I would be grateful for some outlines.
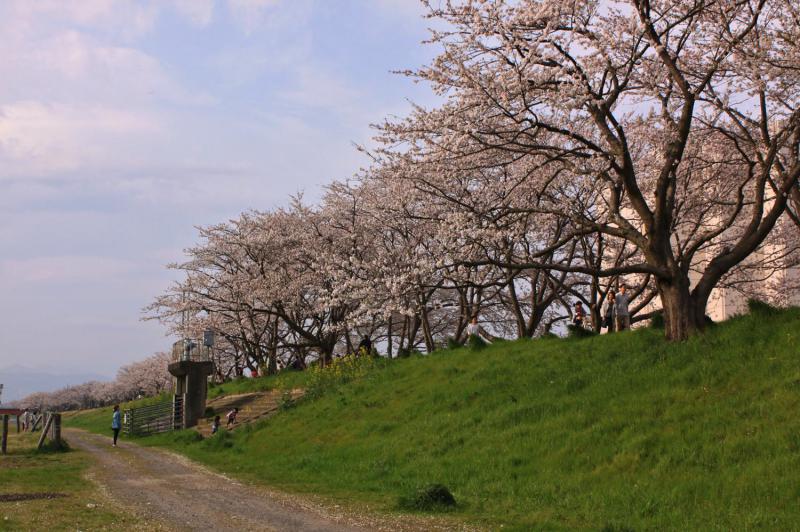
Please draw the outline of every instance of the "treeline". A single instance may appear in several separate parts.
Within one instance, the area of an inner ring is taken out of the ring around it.
[[[37,392],[13,403],[19,408],[43,411],[47,410],[62,411],[101,407],[135,399],[139,397],[156,396],[172,388],[172,378],[166,369],[171,357],[166,353],[157,353],[144,360],[124,366],[118,371],[116,380],[108,382],[93,381],[68,387],[52,392]]]

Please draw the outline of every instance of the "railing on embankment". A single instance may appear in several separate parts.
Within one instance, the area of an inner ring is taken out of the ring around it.
[[[140,436],[166,432],[183,428],[183,404],[182,397],[176,395],[172,401],[159,403],[123,411],[123,432],[128,435],[136,435]]]

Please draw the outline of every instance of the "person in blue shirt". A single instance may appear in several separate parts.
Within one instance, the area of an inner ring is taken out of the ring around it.
[[[112,419],[112,423],[111,427],[113,432],[113,447],[117,447],[117,441],[118,437],[121,427],[121,420],[120,415],[119,405],[115,405],[113,410]]]

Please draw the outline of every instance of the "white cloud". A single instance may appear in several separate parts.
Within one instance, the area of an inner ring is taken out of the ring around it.
[[[206,27],[211,23],[214,11],[214,0],[173,0],[173,5],[175,10],[188,21],[196,27]]]
[[[322,107],[337,113],[345,114],[358,106],[360,93],[344,79],[320,68],[315,68],[306,64],[301,64],[294,67],[291,73],[291,79],[286,88],[277,92],[278,97],[290,102],[312,108]]]
[[[28,283],[35,284],[46,283],[85,282],[90,283],[100,278],[112,278],[130,273],[135,269],[135,264],[127,261],[109,257],[95,256],[47,256],[21,260],[10,259],[6,260],[0,260],[0,277],[7,279],[14,279],[16,283]]]
[[[188,90],[170,76],[156,58],[136,48],[105,43],[77,30],[61,30],[44,38],[10,42],[0,38],[0,78],[16,80],[14,84],[0,85],[0,102],[22,98],[63,101],[70,100],[101,102],[116,102],[129,107],[133,104],[166,101],[183,104],[206,104],[211,99],[201,92]]]
[[[130,41],[146,35],[152,32],[162,12],[170,8],[186,21],[196,27],[206,27],[212,22],[216,0],[11,0],[4,0],[0,5],[0,25],[6,32],[39,35],[45,34],[46,28],[61,25],[75,25],[109,37]]]
[[[40,0],[33,2],[26,0],[4,0],[0,13],[4,22],[2,26],[16,27],[17,33],[26,33],[34,35],[42,35],[55,25],[67,24],[88,27],[115,37],[129,40],[150,32],[154,26],[159,10],[157,3],[128,0]]]
[[[367,4],[374,8],[388,12],[393,15],[399,15],[417,18],[423,16],[427,11],[420,0],[368,0]]]
[[[268,28],[280,28],[287,29],[292,28],[296,29],[306,21],[313,4],[307,0],[227,0],[227,8],[232,18],[247,36],[257,30]]]
[[[89,166],[103,166],[133,162],[136,157],[136,151],[130,149],[130,136],[151,138],[161,132],[161,125],[157,116],[143,112],[88,104],[73,105],[55,104],[45,104],[33,101],[23,102],[0,106],[0,163],[4,170],[0,179],[24,176],[46,177],[54,173],[72,171]]]

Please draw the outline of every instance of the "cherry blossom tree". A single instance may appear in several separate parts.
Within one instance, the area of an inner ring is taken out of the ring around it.
[[[678,340],[704,326],[705,307],[714,288],[765,243],[796,189],[800,174],[797,70],[800,65],[800,9],[792,0],[676,1],[490,0],[427,3],[431,17],[443,21],[445,29],[434,31],[431,40],[443,50],[429,66],[408,74],[429,82],[447,100],[439,109],[416,109],[408,119],[382,125],[386,154],[417,168],[417,176],[469,180],[479,173],[512,174],[532,189],[536,200],[526,211],[566,220],[566,230],[559,245],[594,234],[633,245],[637,250],[623,264],[592,267],[549,260],[543,247],[530,266],[606,277],[649,274],[655,285],[664,311],[667,338]]]

